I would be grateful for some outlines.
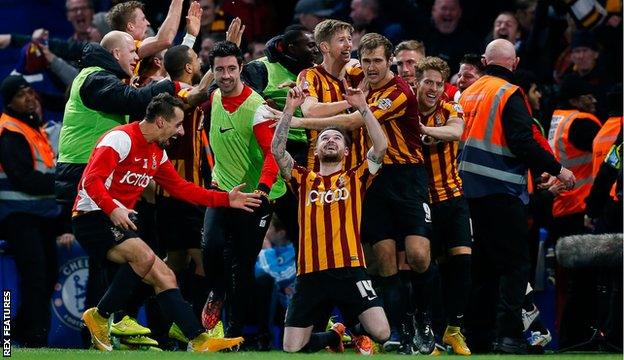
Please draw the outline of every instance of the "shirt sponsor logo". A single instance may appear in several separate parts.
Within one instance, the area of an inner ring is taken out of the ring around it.
[[[346,188],[337,188],[339,189],[323,191],[312,190],[308,193],[307,202],[307,206],[318,203],[323,204],[329,204],[343,200],[347,200],[350,196],[349,190]]]
[[[125,174],[120,181],[120,183],[127,183],[127,184],[145,188],[148,186],[150,181],[151,181],[152,177],[146,174],[140,174],[134,173],[129,170]]]

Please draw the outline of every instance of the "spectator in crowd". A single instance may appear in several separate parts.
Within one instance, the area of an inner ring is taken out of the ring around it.
[[[460,155],[459,171],[463,181],[465,194],[468,199],[473,229],[473,279],[475,299],[470,313],[469,330],[470,345],[473,351],[493,351],[505,353],[528,353],[526,341],[522,336],[523,330],[521,310],[529,274],[528,231],[528,220],[525,206],[528,202],[526,171],[530,168],[537,173],[547,172],[560,180],[570,189],[574,187],[574,176],[571,171],[561,166],[551,154],[533,136],[531,128],[532,121],[524,100],[522,91],[510,81],[519,61],[512,43],[503,39],[497,39],[488,44],[484,57],[487,75],[480,78],[462,93],[460,101],[466,115],[466,127],[462,136],[464,147]],[[495,113],[490,110],[496,98],[498,107]]]
[[[400,23],[389,21],[384,13],[379,0],[351,0],[351,9],[350,16],[351,22],[357,32],[361,33],[360,37],[366,33],[378,33],[387,37],[391,42],[396,43],[400,42],[405,37]],[[358,43],[354,43],[354,47],[357,47]]]
[[[42,122],[36,111],[37,104],[36,95],[30,84],[20,75],[12,75],[5,78],[0,86],[0,91],[5,107],[0,119],[0,224],[13,252],[20,277],[20,303],[15,321],[15,337],[24,347],[46,347],[50,322],[50,299],[58,270],[56,258],[56,222],[61,209],[54,199],[54,179],[55,155],[42,126]]]
[[[333,14],[333,9],[327,6],[323,0],[299,0],[296,5],[294,11],[294,18],[310,32],[314,32],[315,26]]]
[[[522,34],[519,22],[513,13],[507,11],[503,11],[495,18],[491,38],[494,39],[505,39],[511,42],[515,47],[518,52],[520,47],[522,36]]]
[[[217,34],[213,34],[215,35],[203,37],[201,41],[201,47],[199,52],[198,52],[201,62],[202,69],[202,73],[206,73],[210,69],[209,62],[209,55],[216,42],[225,40],[225,35]]]
[[[266,42],[260,39],[256,39],[249,43],[246,50],[244,54],[244,60],[246,64],[251,61],[256,60],[264,56],[264,52],[266,48]]]
[[[462,8],[459,0],[435,0],[431,12],[431,22],[425,23],[418,27],[417,33],[411,36],[411,38],[422,39],[426,47],[429,56],[438,56],[448,63],[453,73],[457,71],[461,59],[464,54],[473,52],[480,53],[482,47],[478,39],[468,30],[464,28],[460,23],[462,15]]]
[[[212,39],[213,41],[220,41],[224,40],[225,33],[233,18],[225,13],[220,8],[220,0],[200,0],[201,10],[202,8],[201,27],[195,43],[194,50],[198,54],[203,48],[203,42],[207,39]],[[220,36],[224,38],[215,39],[215,36],[219,37]]]
[[[243,338],[225,339],[211,338],[195,317],[189,304],[184,301],[177,286],[174,273],[137,234],[136,213],[133,209],[138,198],[152,178],[173,196],[199,205],[232,207],[251,212],[260,202],[257,195],[239,192],[244,185],[240,185],[228,193],[205,189],[186,181],[179,176],[169,161],[163,149],[174,139],[184,135],[182,102],[168,94],[160,94],[149,103],[144,120],[120,126],[105,134],[99,141],[80,182],[79,194],[74,205],[72,222],[77,239],[90,257],[107,259],[121,265],[107,290],[96,307],[89,308],[83,314],[82,318],[91,335],[93,345],[100,351],[111,351],[112,347],[109,335],[109,318],[113,312],[120,310],[132,299],[135,291],[145,282],[154,289],[157,301],[170,321],[178,324],[184,335],[189,339],[188,350],[198,352],[213,352],[234,347],[242,342]]]
[[[607,110],[606,97],[607,90],[613,85],[615,77],[606,69],[605,63],[601,57],[601,52],[596,38],[591,32],[585,31],[572,32],[571,47],[571,64],[564,74],[565,75],[573,74],[578,76],[590,85],[592,89],[592,93],[596,99],[596,114],[601,118],[606,117]]]
[[[286,317],[284,335],[284,352],[315,352],[328,347],[335,352],[344,352],[342,338],[346,329],[342,323],[335,323],[329,331],[313,333],[313,326],[318,319],[327,317],[330,307],[339,306],[352,333],[356,352],[363,355],[373,355],[372,338],[382,343],[390,336],[390,329],[381,303],[365,270],[364,256],[358,233],[363,196],[382,163],[387,145],[387,141],[379,123],[371,110],[361,89],[346,88],[345,99],[356,108],[363,118],[372,147],[368,150],[366,160],[352,168],[345,169],[344,158],[349,151],[347,136],[341,129],[331,127],[319,132],[316,155],[320,157],[320,170],[316,172],[297,165],[285,149],[288,131],[294,110],[304,102],[305,95],[300,87],[289,90],[284,111],[277,126],[272,144],[272,151],[278,162],[282,175],[292,184],[300,199],[308,199],[310,204],[299,203],[298,217],[302,228],[299,238],[298,276],[294,294]],[[318,245],[328,241],[341,243],[340,247],[322,247]],[[391,53],[388,49],[385,54],[388,70]],[[321,191],[335,196],[331,202]],[[313,213],[324,212],[325,216],[314,218]]]
[[[442,257],[446,259],[446,273],[442,280],[446,288],[445,307],[447,318],[447,325],[442,338],[443,343],[450,346],[454,353],[461,355],[471,355],[461,331],[466,303],[470,293],[471,245],[470,217],[467,202],[463,195],[462,183],[457,170],[457,162],[458,142],[464,129],[463,110],[459,104],[442,100],[444,92],[444,84],[450,73],[447,63],[437,57],[426,57],[416,64],[415,80],[417,85],[418,108],[421,120],[420,132],[423,143],[423,156],[429,179],[429,198],[432,220],[431,251],[434,258]],[[431,311],[431,309],[419,309],[419,311]]]
[[[72,25],[74,29],[74,33],[71,38],[71,40],[79,42],[83,41],[94,42],[99,42],[104,34],[101,33],[93,24],[93,20],[94,12],[92,0],[66,0],[67,19]]]
[[[263,104],[264,99],[240,80],[243,59],[241,51],[235,43],[226,41],[215,45],[211,53],[210,62],[218,88],[211,96],[210,129],[209,137],[215,161],[212,174],[214,183],[222,190],[230,191],[238,184],[244,183],[247,190],[256,192],[262,199],[262,206],[252,214],[226,209],[215,209],[216,215],[221,221],[214,221],[211,226],[220,228],[224,235],[225,243],[216,247],[217,255],[223,257],[226,264],[231,264],[232,276],[227,280],[229,289],[228,296],[229,315],[226,330],[228,336],[242,336],[248,309],[251,303],[250,293],[253,287],[254,275],[254,265],[270,222],[273,207],[272,202],[283,195],[286,189],[283,179],[279,176],[277,166],[270,151],[270,143],[273,133],[268,116],[269,112]],[[214,328],[220,316],[220,306],[207,305],[202,315],[205,324],[208,329]],[[223,301],[223,294],[219,294],[213,301]],[[203,254],[208,259],[216,254]],[[224,276],[216,273],[208,275],[215,277]],[[205,232],[210,232],[214,229],[206,228]]]

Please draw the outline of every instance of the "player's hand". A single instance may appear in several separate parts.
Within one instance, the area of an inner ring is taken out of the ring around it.
[[[57,237],[57,245],[66,247],[67,249],[71,249],[72,244],[75,240],[75,236],[71,233],[65,233]]]
[[[537,180],[537,188],[540,189],[548,189],[552,186],[558,181],[556,177],[545,172],[540,175],[540,176]]]
[[[345,90],[345,94],[342,94],[351,107],[358,109],[358,110],[366,108],[368,105],[366,100],[366,96],[362,90],[363,89],[349,87],[345,79],[343,79],[343,83]]]
[[[291,88],[288,92],[285,104],[284,111],[292,114],[296,109],[302,105],[305,99],[305,95],[303,91],[300,87],[296,86]]]
[[[243,25],[240,18],[237,17],[232,20],[226,32],[226,40],[235,43],[239,48],[241,43],[243,33],[245,29],[245,25]]]
[[[262,202],[260,198],[263,195],[256,193],[245,193],[240,191],[245,187],[244,183],[234,187],[229,193],[229,197],[230,207],[244,210],[248,212],[253,212],[255,208],[259,207]]]
[[[127,230],[137,230],[137,228],[133,221],[130,218],[130,214],[136,214],[137,212],[131,209],[120,207],[116,207],[111,213],[109,217],[115,226]]]
[[[186,27],[187,33],[194,36],[198,35],[200,31],[201,19],[202,13],[203,11],[198,1],[193,1],[190,5],[186,18]]]
[[[559,175],[557,175],[557,179],[559,179],[565,186],[567,190],[570,190],[574,188],[576,179],[575,178],[574,174],[568,169],[564,167],[562,167]]]

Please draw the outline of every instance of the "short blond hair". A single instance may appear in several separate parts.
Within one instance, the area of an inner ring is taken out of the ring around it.
[[[417,81],[422,80],[425,70],[434,70],[440,72],[442,76],[443,81],[447,80],[450,73],[450,69],[448,65],[445,61],[440,58],[436,57],[425,57],[417,62],[415,69],[415,77]]]
[[[398,44],[395,49],[394,54],[396,56],[398,56],[398,53],[405,50],[410,51],[415,51],[420,54],[424,57],[425,55],[425,46],[423,42],[416,40],[405,40]]]
[[[321,42],[330,42],[333,36],[340,31],[347,30],[351,34],[353,33],[354,29],[352,25],[348,23],[342,21],[331,19],[327,19],[317,24],[314,30],[314,35],[315,41],[319,46]]]

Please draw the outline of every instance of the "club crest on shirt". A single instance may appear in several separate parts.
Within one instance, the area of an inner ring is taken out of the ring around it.
[[[157,163],[156,154],[152,154],[152,169],[156,169],[157,167]]]
[[[434,120],[435,126],[440,127],[438,126],[443,126],[445,123],[445,119],[443,115],[439,113],[438,112],[435,116]]]
[[[342,175],[337,179],[336,184],[336,186],[339,188],[341,188],[345,186],[346,184],[346,178],[345,180],[344,175]]]
[[[390,99],[386,98],[383,98],[379,100],[377,105],[380,109],[387,110],[392,106],[392,102]]]

